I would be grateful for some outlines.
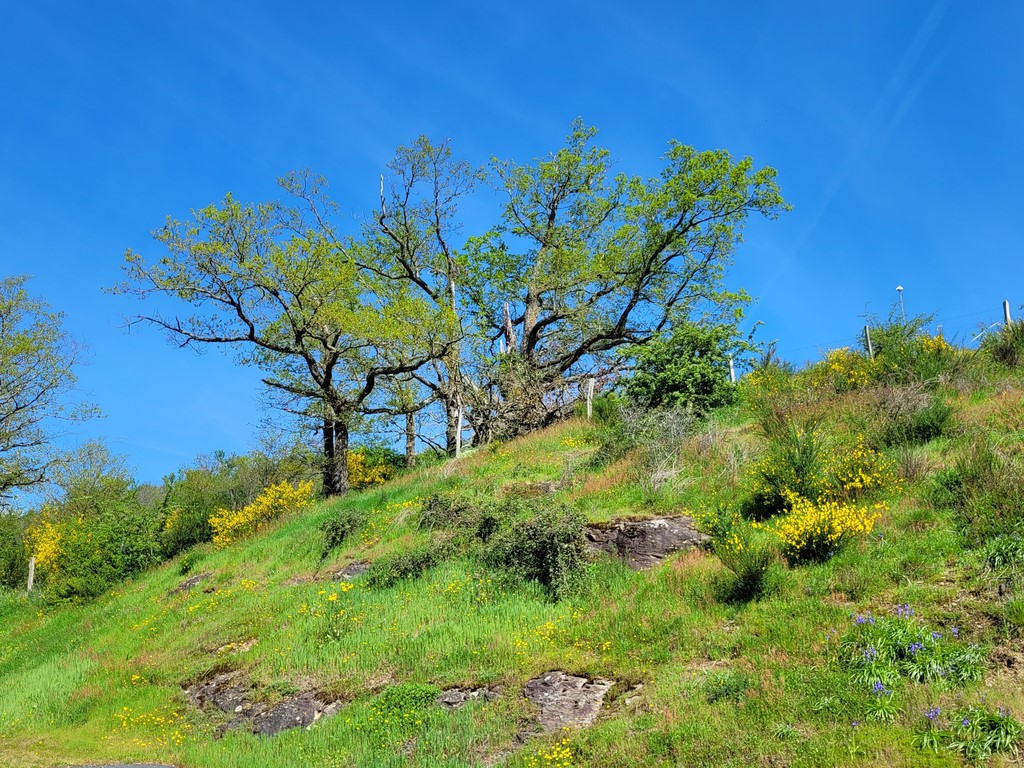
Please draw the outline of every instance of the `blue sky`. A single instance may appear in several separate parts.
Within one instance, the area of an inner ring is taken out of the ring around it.
[[[77,431],[77,438],[102,437],[135,466],[140,480],[157,481],[201,452],[248,450],[260,434],[259,377],[214,351],[201,355],[176,349],[153,328],[124,329],[124,318],[145,307],[101,291],[119,281],[124,249],[159,255],[149,233],[169,215],[180,217],[231,192],[245,201],[271,198],[278,175],[307,166],[325,175],[345,212],[356,218],[375,206],[379,175],[396,148],[420,135],[451,139],[455,151],[477,165],[494,155],[526,161],[558,148],[574,116],[583,116],[626,173],[655,174],[667,140],[725,150],[777,168],[782,192],[795,209],[775,222],[751,221],[729,280],[758,298],[750,313],[786,359],[803,363],[824,349],[852,343],[866,313],[886,315],[902,284],[908,314],[932,313],[950,337],[964,338],[1001,317],[1000,303],[1008,298],[1017,315],[1024,298],[1021,237],[1024,232],[1024,6],[1016,2],[700,3],[390,3],[375,10],[370,4],[233,2],[81,3],[44,1],[0,4],[0,99],[0,272],[33,275],[29,290],[66,314],[67,328],[89,348],[88,363],[78,371],[80,391],[107,415]],[[467,215],[487,221],[497,214],[497,200],[483,196]]]

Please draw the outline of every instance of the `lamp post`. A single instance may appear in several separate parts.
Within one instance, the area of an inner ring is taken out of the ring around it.
[[[898,285],[896,289],[898,293],[901,310],[902,321],[905,326],[906,323],[905,309],[903,299],[903,291],[904,289],[902,285]]]

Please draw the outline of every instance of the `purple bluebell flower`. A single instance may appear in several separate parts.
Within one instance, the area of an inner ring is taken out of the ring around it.
[[[962,726],[966,727],[970,725],[970,721],[968,717],[964,717],[961,722]]]
[[[959,628],[954,626],[950,629],[951,633],[954,638],[959,638]]]
[[[938,640],[942,638],[943,637],[942,633],[937,631],[933,631],[931,634],[932,639],[934,640]]]
[[[896,607],[896,611],[899,618],[909,618],[913,617],[914,613],[913,609],[910,607],[909,603],[905,603]]]
[[[886,687],[880,680],[876,680],[873,686],[873,691],[875,695],[880,697],[888,694],[891,692]]]
[[[860,721],[858,720],[854,720],[851,725],[855,729],[860,726]]]
[[[911,655],[916,655],[919,651],[923,649],[923,643],[914,641],[910,646],[908,650]]]
[[[934,723],[937,718],[941,713],[941,709],[939,707],[935,707],[930,709],[925,712],[925,717]]]
[[[866,661],[871,662],[877,659],[877,650],[873,646],[869,646],[863,650],[863,656]]]

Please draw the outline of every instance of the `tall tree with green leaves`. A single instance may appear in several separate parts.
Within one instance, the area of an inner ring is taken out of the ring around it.
[[[610,152],[592,145],[596,131],[577,119],[562,150],[529,165],[493,160],[490,177],[505,199],[501,223],[490,232],[471,241],[466,280],[485,334],[505,346],[494,376],[503,398],[492,416],[495,434],[509,436],[542,426],[564,413],[583,378],[592,374],[612,351],[624,345],[643,345],[677,323],[730,314],[746,295],[727,290],[723,282],[747,218],[756,213],[772,219],[788,208],[780,193],[773,168],[756,168],[750,158],[735,160],[724,150],[702,151],[671,141],[659,177],[649,179],[613,173]]]
[[[14,493],[42,485],[63,459],[63,453],[54,448],[53,441],[69,420],[87,418],[95,413],[93,409],[71,402],[76,381],[74,367],[81,360],[82,349],[63,329],[63,315],[52,310],[45,302],[30,295],[26,287],[27,276],[13,276],[0,279],[0,505],[9,503]]]
[[[429,360],[442,356],[449,335],[420,297],[413,295],[403,281],[390,280],[371,267],[364,246],[337,233],[337,207],[325,194],[323,179],[301,172],[280,180],[291,203],[241,204],[229,195],[219,204],[194,211],[190,221],[170,221],[154,234],[168,254],[152,262],[130,249],[126,255],[127,280],[114,290],[142,297],[157,294],[174,297],[191,307],[186,316],[143,315],[136,319],[164,328],[178,345],[220,345],[234,349],[241,363],[258,367],[280,407],[303,418],[316,420],[322,439],[324,493],[328,495],[342,494],[348,490],[347,458],[350,433],[382,378],[414,372]]]
[[[452,334],[443,354],[413,374],[401,391],[408,393],[410,383],[418,383],[431,394],[426,398],[406,400],[409,404],[394,413],[409,415],[412,407],[420,408],[430,402],[439,402],[445,411],[445,445],[450,454],[455,450],[461,418],[473,380],[465,371],[474,361],[464,356],[466,336],[475,329],[463,296],[464,257],[457,241],[460,236],[459,202],[471,193],[479,180],[479,172],[454,156],[449,141],[434,142],[421,135],[409,147],[399,147],[388,167],[388,187],[381,186],[381,211],[368,237],[379,273],[388,279],[404,281],[410,290],[423,299]]]

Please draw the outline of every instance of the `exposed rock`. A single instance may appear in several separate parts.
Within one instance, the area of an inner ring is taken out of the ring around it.
[[[234,671],[217,674],[199,682],[188,688],[186,692],[191,703],[200,708],[210,705],[226,713],[235,714],[251,711],[253,706],[249,699],[250,692],[242,677],[242,673]]]
[[[613,681],[598,679],[592,681],[585,678],[569,675],[561,671],[551,671],[529,681],[524,685],[524,696],[540,708],[539,721],[545,731],[556,731],[566,727],[582,726],[592,724],[599,713],[605,696],[613,684]]]
[[[696,547],[705,543],[709,538],[696,529],[690,516],[673,516],[643,520],[621,520],[610,523],[587,526],[585,534],[591,550],[606,552],[622,558],[627,565],[635,570],[644,570],[657,566],[671,553]]]
[[[286,699],[253,717],[252,732],[257,735],[273,735],[292,728],[301,727],[308,727],[323,717],[329,717],[337,712],[338,702],[323,702],[315,693],[307,692]]]
[[[252,700],[252,692],[241,672],[227,672],[215,675],[188,688],[186,692],[190,701],[197,707],[211,706],[234,717],[220,728],[220,734],[233,729],[246,726],[256,735],[273,735],[294,727],[308,727],[323,717],[327,717],[337,713],[339,701],[326,701],[319,693],[307,691],[297,694],[272,705]]]
[[[366,573],[370,566],[369,562],[363,561],[356,561],[330,574],[333,581],[350,581]]]
[[[450,710],[459,709],[470,701],[482,700],[493,701],[500,697],[503,689],[499,688],[492,689],[484,687],[476,689],[465,689],[455,688],[446,690],[439,694],[435,701],[437,705]]]
[[[172,595],[188,591],[192,589],[202,582],[214,576],[212,572],[207,571],[193,575],[186,579],[170,590],[169,594]]]

